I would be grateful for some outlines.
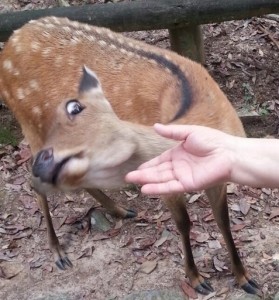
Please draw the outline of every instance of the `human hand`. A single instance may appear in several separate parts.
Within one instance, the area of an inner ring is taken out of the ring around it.
[[[154,127],[157,133],[165,137],[180,141],[177,146],[163,153],[159,156],[143,164],[135,171],[131,172],[126,175],[126,181],[142,184],[142,192],[146,194],[163,194],[179,192],[190,192],[207,188],[228,180],[231,172],[233,158],[232,151],[236,137],[229,135],[217,130],[205,127],[192,125],[167,125],[155,124]]]

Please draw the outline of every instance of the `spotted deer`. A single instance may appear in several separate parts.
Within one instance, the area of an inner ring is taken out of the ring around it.
[[[0,94],[17,119],[30,146],[34,157],[33,168],[33,185],[46,222],[49,244],[58,267],[64,269],[72,265],[59,243],[53,227],[47,201],[47,192],[53,188],[64,190],[83,188],[114,215],[125,218],[136,216],[134,211],[118,206],[100,190],[123,187],[125,174],[174,145],[171,141],[156,135],[151,126],[154,122],[184,124],[196,124],[212,127],[236,136],[245,136],[242,124],[229,101],[203,66],[175,53],[139,42],[107,29],[71,21],[65,18],[47,17],[29,23],[13,33],[0,56]],[[231,267],[240,286],[248,293],[261,294],[257,284],[249,275],[243,265],[239,256],[231,234],[227,202],[226,183],[206,190],[215,219],[223,235],[231,260]],[[181,234],[184,248],[185,262],[185,271],[193,287],[200,293],[207,294],[212,291],[212,287],[200,274],[194,262],[190,241],[190,219],[183,200],[183,194],[163,197]]]

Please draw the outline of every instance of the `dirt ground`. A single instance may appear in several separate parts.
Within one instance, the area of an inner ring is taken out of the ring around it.
[[[28,149],[23,143],[16,147],[11,145],[0,145],[0,299],[68,299],[124,299],[126,295],[143,290],[177,287],[183,289],[186,297],[190,293],[184,276],[182,248],[178,233],[163,202],[158,197],[150,198],[142,195],[136,190],[106,193],[124,206],[135,209],[138,213],[138,217],[130,220],[119,220],[108,215],[98,206],[90,220],[97,223],[88,233],[88,220],[85,216],[92,204],[98,205],[90,196],[82,191],[75,193],[50,195],[49,202],[56,232],[74,266],[66,271],[59,271],[54,264],[47,244],[45,224],[29,186]],[[258,137],[270,136],[278,138],[279,70],[279,27],[278,22],[264,18],[254,18],[248,20],[228,22],[203,26],[206,58],[206,67],[228,96],[241,115],[245,115],[245,127],[249,136]],[[228,190],[229,204],[233,236],[244,263],[252,276],[261,286],[265,299],[274,299],[274,295],[279,291],[279,189],[254,189],[230,184]],[[235,284],[223,239],[214,221],[206,197],[202,194],[186,195],[185,199],[193,225],[191,240],[196,263],[203,276],[209,279],[216,292],[209,297],[196,296],[200,299],[237,299],[245,293]],[[55,0],[2,0],[0,4],[0,13],[10,10],[41,8],[55,4]],[[128,35],[162,47],[169,48],[168,31],[149,31],[151,32],[128,33]],[[0,123],[2,127],[12,128],[17,138],[21,135],[7,109],[0,107]],[[99,230],[98,226],[106,226],[106,231]],[[71,1],[72,5],[82,1]]]

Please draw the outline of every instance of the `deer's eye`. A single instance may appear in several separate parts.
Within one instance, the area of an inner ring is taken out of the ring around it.
[[[79,101],[74,99],[75,100],[71,100],[67,102],[66,106],[66,110],[69,115],[72,116],[79,114],[84,108],[85,107],[81,105]]]

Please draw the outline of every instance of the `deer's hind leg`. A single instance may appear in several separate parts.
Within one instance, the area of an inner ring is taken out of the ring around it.
[[[258,285],[255,280],[251,279],[244,267],[237,251],[231,232],[227,201],[227,191],[226,184],[225,184],[205,190],[208,197],[213,211],[214,217],[221,232],[224,238],[230,257],[232,267],[232,271],[235,275],[238,283],[247,293],[254,294],[261,296],[261,292]]]
[[[206,295],[212,292],[213,290],[209,283],[200,275],[194,261],[190,241],[190,236],[191,222],[183,199],[183,195],[176,195],[172,196],[163,197],[170,211],[182,238],[183,247],[185,258],[185,271],[192,285],[195,289],[198,292]]]
[[[122,207],[118,205],[110,198],[101,191],[97,189],[86,189],[88,193],[94,197],[99,203],[113,215],[117,217],[124,218],[132,218],[136,216],[137,214],[136,212],[130,209],[127,209]]]

